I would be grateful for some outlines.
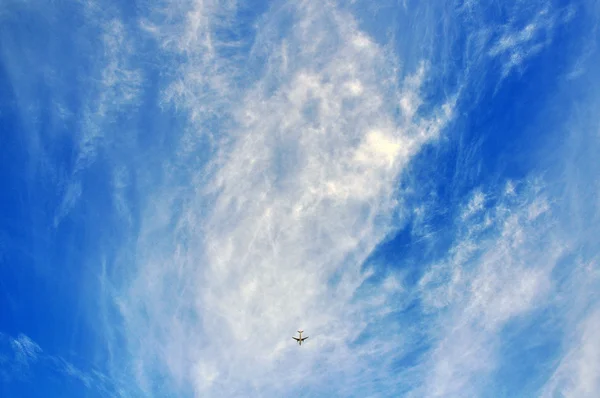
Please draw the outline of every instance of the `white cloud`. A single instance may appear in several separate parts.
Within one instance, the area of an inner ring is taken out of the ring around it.
[[[94,0],[85,0],[43,7],[40,2],[20,1],[3,2],[0,19],[6,18],[9,28],[4,30],[0,39],[3,43],[0,54],[12,91],[14,111],[22,123],[30,161],[27,172],[31,179],[39,177],[59,188],[59,200],[54,213],[54,225],[59,225],[78,203],[84,186],[82,174],[96,161],[102,149],[112,149],[113,143],[127,141],[124,137],[130,134],[123,120],[138,105],[144,78],[133,56],[136,49],[129,29],[120,21],[118,9],[109,4],[98,5]],[[66,12],[81,21],[77,26],[65,27],[62,17]],[[72,159],[59,151],[65,145],[74,145]],[[37,29],[33,32],[21,21],[25,15]],[[119,119],[119,128],[112,128]]]
[[[556,370],[541,392],[541,397],[553,397],[559,395],[566,398],[576,397],[587,398],[596,397],[600,388],[600,344],[596,334],[600,326],[600,313],[596,310],[579,324],[573,336],[569,333],[570,341],[567,345],[567,352],[562,358]]]
[[[431,74],[452,66],[407,60],[415,69],[399,73],[400,60],[361,29],[358,21],[331,1],[275,4],[256,23],[256,43],[233,40],[240,5],[233,1],[197,0],[185,2],[173,0],[154,4],[137,27],[158,41],[161,105],[188,119],[184,130],[165,133],[178,143],[175,158],[159,163],[161,185],[136,204],[128,203],[128,189],[139,175],[118,161],[110,171],[115,207],[131,231],[140,212],[139,234],[123,242],[122,252],[106,254],[117,263],[103,259],[100,280],[102,299],[101,309],[114,381],[95,371],[85,371],[60,357],[43,356],[40,347],[25,336],[10,340],[11,355],[0,355],[0,366],[9,360],[24,368],[48,359],[58,371],[88,386],[110,391],[109,385],[150,396],[159,389],[207,395],[256,395],[291,396],[314,391],[332,391],[339,395],[378,395],[397,395],[409,388],[415,396],[476,396],[497,368],[502,329],[509,323],[557,302],[549,301],[556,288],[553,274],[560,259],[582,238],[560,223],[571,215],[561,209],[543,183],[508,181],[500,194],[481,186],[459,208],[451,249],[428,268],[414,287],[402,273],[363,270],[364,262],[393,227],[393,218],[413,214],[422,236],[430,236],[430,202],[402,208],[397,179],[422,147],[436,140],[454,114],[455,102],[466,86],[479,90],[474,63],[488,67],[490,57],[502,63],[502,78],[526,66],[526,62],[552,43],[554,28],[572,18],[573,8],[556,10],[547,2],[515,2],[503,9],[509,15],[526,15],[525,20],[511,18],[499,29],[487,26],[469,37],[464,56],[467,71],[457,73],[455,92],[431,95]],[[83,174],[112,143],[135,139],[136,134],[112,123],[136,107],[143,93],[144,75],[138,67],[132,29],[92,0],[82,2],[94,27],[101,27],[98,54],[79,100],[82,106],[73,171],[53,174],[60,184],[62,200],[54,219],[57,226],[84,194]],[[565,330],[566,351],[543,393],[585,396],[598,390],[597,366],[599,350],[592,333],[598,326],[598,313],[584,311],[595,299],[568,296],[566,308],[577,309],[576,331]],[[432,346],[415,365],[407,365],[399,374],[395,362],[415,353],[415,343]],[[597,261],[580,267],[589,284],[597,280]],[[299,350],[290,338],[299,327],[311,337]],[[125,329],[120,330],[106,301],[107,295],[117,304]],[[60,120],[71,120],[77,114],[60,103],[53,105]],[[410,305],[420,305],[417,320],[403,316],[389,319]],[[474,15],[482,4],[468,0],[460,11]],[[427,9],[427,21],[438,21],[437,10]],[[121,371],[136,378],[122,385]],[[8,72],[20,75],[15,62]],[[583,74],[578,64],[572,76]],[[141,174],[154,172],[145,166]]]
[[[461,24],[460,32],[468,32],[464,43],[462,36],[452,37],[453,42],[464,44],[464,51],[461,55],[460,78],[466,89],[473,106],[482,98],[480,89],[487,86],[492,79],[497,80],[495,91],[499,89],[505,78],[512,74],[522,75],[528,67],[528,63],[557,43],[556,39],[557,31],[570,24],[569,28],[574,28],[572,21],[575,16],[585,12],[587,5],[574,3],[564,6],[552,1],[543,0],[498,2],[495,13],[498,18],[490,19],[491,3],[484,1],[463,1],[459,7],[448,8],[446,23],[450,26]],[[453,72],[452,61],[446,61],[445,68]],[[445,34],[452,35],[452,29],[448,29]],[[497,65],[500,67],[499,76],[496,76]],[[438,51],[449,51],[446,47]]]
[[[102,11],[91,9],[88,17],[101,27],[101,53],[95,58],[97,67],[87,78],[86,84],[82,85],[81,98],[83,105],[82,115],[77,126],[79,130],[75,135],[77,151],[73,168],[63,182],[65,189],[64,195],[54,218],[55,227],[69,214],[78,201],[82,191],[81,174],[95,162],[99,151],[114,142],[124,142],[122,129],[113,130],[106,127],[113,124],[118,115],[129,112],[137,107],[143,82],[142,72],[133,66],[132,55],[134,51],[133,41],[129,38],[125,28],[120,20],[116,18],[105,20]],[[118,196],[115,202],[123,204]]]
[[[152,5],[148,17],[141,20],[140,27],[151,35],[167,53],[174,54],[185,61],[166,65],[166,72],[173,74],[174,78],[163,91],[162,100],[164,105],[172,105],[179,110],[185,110],[193,123],[189,131],[185,131],[181,143],[182,154],[188,154],[197,151],[201,141],[207,135],[217,140],[215,132],[204,124],[209,119],[218,118],[231,95],[238,95],[231,86],[238,72],[232,65],[231,60],[218,54],[225,49],[239,48],[239,44],[218,34],[218,30],[235,30],[235,26],[230,20],[237,8],[234,1],[194,0],[186,3],[168,1]]]
[[[21,333],[17,338],[12,340],[11,343],[14,353],[15,366],[19,372],[27,369],[30,365],[34,363],[38,360],[38,356],[42,351],[40,347],[27,336]]]
[[[170,9],[171,2],[141,25],[172,55],[184,60],[172,68],[175,78],[163,92],[165,102],[187,113],[190,122],[179,142],[177,158],[164,166],[165,185],[151,193],[148,207],[142,210],[140,234],[133,240],[137,263],[116,264],[131,267],[133,275],[114,296],[124,320],[128,355],[124,367],[132,366],[141,391],[149,396],[165,377],[176,392],[192,388],[197,396],[242,394],[291,395],[303,389],[374,393],[374,379],[391,394],[410,387],[415,396],[475,396],[497,368],[502,328],[542,307],[553,289],[552,272],[569,245],[554,236],[558,215],[542,183],[508,181],[499,195],[480,188],[462,207],[456,241],[447,255],[427,270],[414,293],[400,275],[391,274],[378,283],[369,280],[373,273],[362,269],[363,262],[392,228],[392,210],[398,209],[397,178],[422,146],[435,140],[454,112],[455,93],[446,103],[429,104],[424,110],[421,89],[431,72],[427,62],[400,78],[388,53],[358,28],[356,20],[330,3],[318,4],[307,2],[270,9],[257,25],[257,43],[250,54],[265,57],[265,69],[244,76],[243,66],[220,55],[227,43],[218,29],[233,29],[227,24],[236,8],[200,1]],[[524,27],[507,23],[487,54],[502,60],[505,76],[550,42],[553,25],[564,14],[541,11]],[[384,317],[406,306],[417,295],[430,323],[417,325],[425,330],[400,329],[401,320],[391,321]],[[422,337],[432,346],[424,361],[398,375],[391,364],[414,350],[410,344]],[[310,335],[310,343],[298,350],[290,338],[299,327]],[[180,167],[198,156],[210,157],[206,168]],[[404,210],[417,214],[425,225],[427,206]],[[241,87],[235,79],[252,75]],[[338,380],[353,380],[344,386]]]
[[[489,55],[493,57],[499,57],[502,61],[503,65],[502,78],[506,77],[515,69],[522,71],[526,60],[531,57],[537,54],[551,43],[553,38],[553,32],[556,26],[570,21],[575,11],[573,6],[567,7],[563,9],[554,10],[545,2],[543,2],[540,9],[536,11],[532,18],[523,26],[519,26],[519,24],[512,20],[502,28],[503,32],[490,50]]]
[[[545,203],[545,191],[528,186],[515,197],[514,188],[505,196],[501,196],[495,206],[484,210],[482,206],[484,195],[480,190],[475,191],[466,207],[467,214],[477,211],[486,213],[484,217],[462,219],[468,224],[449,253],[449,257],[431,268],[419,282],[425,311],[437,314],[437,320],[430,327],[433,334],[432,348],[428,355],[429,359],[421,364],[425,384],[414,391],[417,395],[434,396],[452,396],[479,395],[486,380],[491,376],[497,365],[498,347],[502,342],[499,333],[508,322],[546,305],[546,298],[552,287],[551,273],[567,246],[552,239],[553,214],[548,207],[542,213],[540,203]],[[544,218],[543,222],[537,222],[531,214]]]
[[[394,325],[380,331],[368,331],[365,343],[354,342],[397,306],[389,300],[403,294],[392,275],[382,283],[383,291],[376,299],[360,300],[358,290],[370,274],[361,271],[362,262],[391,228],[390,210],[396,206],[394,195],[398,175],[423,144],[435,139],[452,114],[451,102],[440,111],[417,116],[420,84],[426,71],[425,65],[400,82],[385,52],[359,30],[353,18],[328,3],[316,5],[306,2],[276,10],[264,17],[265,27],[285,12],[294,26],[260,36],[274,52],[265,74],[245,92],[230,94],[228,81],[213,84],[193,76],[210,76],[220,61],[201,57],[214,57],[206,41],[213,33],[209,30],[198,43],[187,39],[176,46],[200,62],[182,66],[181,93],[167,89],[170,100],[189,111],[193,125],[202,125],[198,118],[208,95],[227,102],[234,121],[208,170],[197,170],[185,181],[201,181],[207,184],[190,188],[185,208],[178,214],[170,207],[176,196],[169,185],[159,191],[156,205],[144,213],[142,230],[137,244],[138,260],[135,278],[118,299],[127,329],[130,354],[139,365],[139,381],[149,395],[155,373],[168,375],[178,387],[194,386],[197,394],[234,394],[250,391],[279,394],[308,386],[322,386],[339,380],[337,375],[355,376],[364,387],[375,373],[391,373],[390,360],[380,361],[382,355],[394,357],[403,353],[403,338],[387,340]],[[299,327],[307,332],[311,341],[298,350],[291,337]],[[210,28],[210,24],[189,26],[196,18],[190,17],[184,32]],[[400,97],[407,110],[400,121],[394,114]],[[315,374],[313,369],[323,367],[330,371]],[[190,11],[204,16],[210,9]]]
[[[20,334],[15,338],[6,334],[0,333],[0,379],[4,382],[9,382],[14,379],[23,380],[29,376],[30,368],[37,363],[42,352],[40,347],[26,335]]]
[[[58,374],[68,378],[64,379],[69,382],[75,381],[82,383],[86,388],[106,394],[114,394],[116,386],[124,381],[116,379],[112,380],[97,370],[84,371],[62,357],[45,352],[38,344],[25,334],[21,333],[16,338],[0,333],[0,377],[3,382],[9,383],[15,380],[33,383],[40,381],[39,377],[54,377]],[[32,379],[32,373],[36,369],[36,379]]]
[[[466,208],[463,212],[462,217],[463,220],[467,219],[472,216],[479,213],[484,209],[486,200],[485,195],[480,191],[476,191],[473,195]]]
[[[462,208],[462,218],[457,239],[447,256],[430,267],[420,282],[422,304],[436,319],[427,329],[431,338],[432,348],[427,355],[428,360],[417,366],[426,382],[412,391],[415,396],[445,396],[486,395],[496,384],[515,389],[510,379],[498,379],[512,364],[502,356],[506,351],[522,345],[504,334],[505,330],[528,324],[534,319],[545,324],[533,327],[535,333],[519,336],[532,345],[541,345],[562,338],[563,346],[558,349],[558,366],[539,394],[543,396],[596,396],[598,391],[597,364],[597,345],[589,333],[597,327],[598,277],[597,244],[598,240],[596,194],[598,140],[596,134],[598,122],[592,110],[597,108],[596,87],[585,90],[591,96],[569,109],[563,125],[536,127],[553,134],[560,134],[565,145],[541,151],[539,162],[543,165],[545,177],[507,182],[499,195],[477,189]],[[535,366],[551,365],[551,354],[543,353]],[[542,377],[528,381],[530,388],[540,388],[536,383],[544,383]],[[552,99],[561,104],[562,98],[558,96]],[[519,355],[528,356],[524,349]]]
[[[540,397],[590,397],[597,396],[600,389],[600,346],[596,335],[600,322],[600,314],[597,307],[600,302],[600,268],[598,248],[600,209],[598,199],[599,186],[598,173],[600,163],[596,154],[600,148],[599,123],[596,110],[598,106],[598,84],[586,82],[586,98],[582,99],[583,105],[578,104],[570,109],[562,131],[564,135],[566,144],[561,149],[562,158],[558,159],[553,158],[562,188],[560,199],[563,231],[561,238],[570,243],[572,254],[569,263],[562,267],[555,296],[558,319],[561,327],[562,342],[554,371],[540,391]],[[578,87],[574,81],[568,81],[569,87]]]

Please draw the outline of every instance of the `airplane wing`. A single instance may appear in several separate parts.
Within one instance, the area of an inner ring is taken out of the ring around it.
[[[307,337],[303,337],[302,340],[303,341],[307,339],[308,339],[309,336],[305,336]]]
[[[297,341],[300,341],[300,339],[295,337],[291,337]]]

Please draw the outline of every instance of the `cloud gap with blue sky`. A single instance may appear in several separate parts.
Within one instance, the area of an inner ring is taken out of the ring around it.
[[[600,160],[600,74],[597,70],[600,4],[597,0],[425,1],[256,1],[173,0],[124,2],[114,0],[42,1],[6,0],[0,15],[0,396],[123,397],[280,396],[411,397],[596,397],[600,392],[600,345],[594,335],[600,324]],[[300,329],[311,337],[300,348],[290,337]]]

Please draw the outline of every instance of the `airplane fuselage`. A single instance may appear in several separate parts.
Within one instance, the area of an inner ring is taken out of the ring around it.
[[[299,337],[293,337],[293,339],[297,340],[300,346],[302,345],[302,341],[306,340],[308,337],[308,336],[303,338],[302,335],[303,331],[298,331],[299,335]]]

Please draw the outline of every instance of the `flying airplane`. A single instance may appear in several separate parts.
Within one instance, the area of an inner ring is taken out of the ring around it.
[[[301,345],[304,340],[308,339],[308,336],[307,336],[303,338],[302,335],[303,331],[299,330],[298,332],[299,334],[299,338],[295,337],[292,338],[298,341],[299,345]]]

